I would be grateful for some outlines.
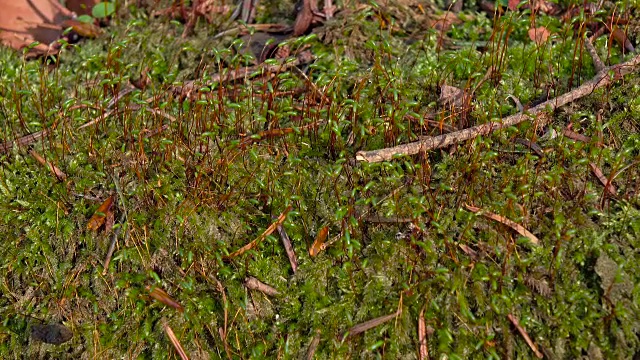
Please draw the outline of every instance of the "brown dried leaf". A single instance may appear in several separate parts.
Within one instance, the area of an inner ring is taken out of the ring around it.
[[[631,42],[624,31],[617,27],[611,32],[611,36],[625,51],[629,52],[633,52],[636,50],[635,49]]]
[[[149,296],[165,305],[175,309],[180,312],[184,312],[183,306],[176,301],[170,296],[162,289],[158,287],[154,287],[148,286],[147,289],[149,292]]]
[[[469,110],[470,106],[471,96],[465,91],[459,88],[453,86],[445,85],[441,85],[441,93],[438,101],[441,106],[450,107],[452,111],[464,111]]]
[[[531,40],[533,41],[539,46],[543,45],[548,39],[550,35],[550,31],[543,26],[541,26],[537,28],[532,28],[528,30],[528,34]]]
[[[324,250],[323,246],[328,236],[329,227],[327,226],[323,226],[325,227],[321,228],[317,235],[315,240],[310,249],[309,248],[309,253],[311,257],[314,257],[318,255],[320,251]]]
[[[485,211],[482,212],[484,216],[493,220],[501,223],[508,226],[514,230],[521,235],[527,238],[535,245],[539,245],[539,239],[525,228],[523,226],[500,215]],[[465,207],[470,211],[476,213],[480,211],[481,209],[477,207],[465,204]]]
[[[92,216],[89,220],[87,225],[87,229],[92,231],[96,231],[104,224],[109,212],[113,212],[113,205],[115,197],[114,195],[110,195],[99,207]]]
[[[613,196],[617,195],[617,190],[616,188],[603,173],[601,169],[597,167],[594,163],[590,163],[590,166],[594,174],[603,185],[608,192]]]
[[[391,314],[382,316],[365,322],[354,326],[347,331],[343,336],[343,340],[348,337],[352,337],[378,326],[395,318],[401,314],[401,309]]]
[[[314,16],[312,8],[311,2],[316,0],[299,0],[297,6],[298,10],[297,14],[293,28],[293,36],[297,37],[306,33],[309,29],[313,20]]]
[[[587,136],[577,133],[569,129],[565,128],[563,131],[563,135],[568,138],[577,141],[579,141],[587,143],[591,141],[591,138]]]
[[[28,56],[34,56],[46,54],[54,54],[58,51],[48,46],[62,36],[63,29],[60,25],[62,20],[71,18],[74,14],[65,8],[56,0],[13,0],[11,1],[2,1],[2,10],[0,13],[0,43],[18,50],[28,46],[34,42],[40,42],[40,44],[29,50]]]
[[[478,252],[468,246],[464,244],[459,244],[459,246],[463,252],[469,256],[473,261],[477,261],[479,258]]]
[[[428,19],[428,25],[433,28],[439,31],[447,32],[453,25],[457,25],[462,23],[462,21],[454,12],[446,11],[441,14],[437,15],[432,18]]]

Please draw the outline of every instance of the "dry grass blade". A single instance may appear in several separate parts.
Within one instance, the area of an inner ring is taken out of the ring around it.
[[[110,213],[113,214],[113,205],[115,197],[114,195],[110,195],[98,208],[89,220],[87,225],[87,229],[93,231],[97,231],[105,222]]]
[[[344,341],[346,338],[355,336],[368,330],[378,326],[395,318],[401,314],[401,310],[394,312],[394,313],[376,318],[354,326],[351,328],[343,335],[342,340]]]
[[[252,241],[241,248],[237,250],[225,257],[225,259],[229,259],[240,255],[251,249],[261,242],[265,238],[276,230],[278,226],[282,224],[286,219],[287,214],[292,208],[292,206],[288,206],[285,210],[262,234]]]
[[[182,360],[189,360],[189,358],[169,325],[165,325],[164,329],[170,341],[174,347],[176,351]]]
[[[175,309],[180,312],[184,312],[183,306],[176,301],[170,296],[162,289],[158,287],[154,287],[148,286],[147,289],[149,292],[150,297],[160,302],[165,305]]]
[[[495,214],[490,212],[483,211],[482,215],[488,218],[501,223],[508,226],[514,230],[521,235],[529,239],[534,245],[539,245],[539,239],[525,228],[521,225],[500,215]],[[477,207],[469,205],[464,205],[468,210],[475,213],[479,212],[481,209]]]
[[[48,168],[52,174],[54,174],[58,180],[63,181],[67,178],[67,175],[63,172],[56,166],[51,163],[38,154],[36,151],[32,150],[29,153],[42,165]]]
[[[279,292],[274,288],[260,281],[254,277],[249,277],[245,279],[245,285],[248,289],[255,290],[259,291],[267,295],[271,296],[275,296],[279,295]]]
[[[528,345],[533,351],[538,358],[543,358],[543,354],[540,352],[535,344],[531,339],[526,331],[519,323],[518,319],[514,316],[511,314],[507,314],[508,318],[516,328],[520,334],[525,340]]]
[[[286,252],[290,263],[292,268],[293,273],[296,273],[298,265],[296,255],[293,247],[287,233],[282,225],[278,225],[277,229]]]
[[[218,330],[220,336],[223,341],[225,352],[229,360],[230,359],[231,360],[232,358],[230,347],[228,343],[224,329],[221,327],[219,327]]]
[[[590,168],[591,166],[592,171],[605,188],[609,194],[614,196],[617,195],[617,190],[616,188],[608,178],[603,174],[602,170],[593,163],[590,163]]]
[[[429,359],[429,355],[427,341],[427,337],[426,324],[424,316],[424,308],[422,308],[419,315],[418,322],[418,337],[419,349],[418,356],[419,360],[424,360]]]

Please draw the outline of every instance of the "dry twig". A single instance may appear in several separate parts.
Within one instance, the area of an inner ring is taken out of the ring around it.
[[[625,63],[609,67],[600,72],[591,80],[571,91],[555,98],[544,102],[523,113],[519,113],[505,118],[500,121],[494,121],[443,135],[425,138],[418,141],[393,147],[370,151],[359,151],[356,155],[357,161],[378,162],[391,160],[398,155],[413,155],[430,150],[444,147],[483,135],[487,135],[495,131],[512,126],[528,120],[537,121],[537,126],[543,126],[549,120],[536,116],[544,112],[552,111],[592,93],[596,89],[609,85],[623,76],[633,72],[640,63],[640,54]]]
[[[535,344],[531,339],[525,329],[520,325],[518,320],[514,315],[510,314],[508,314],[508,318],[516,328],[520,334],[524,339],[529,346],[533,351],[538,358],[543,358],[543,354],[540,352]]]
[[[254,277],[249,277],[245,279],[245,286],[249,289],[253,290],[257,290],[267,295],[271,296],[275,296],[279,295],[279,292],[274,288],[260,281]]]

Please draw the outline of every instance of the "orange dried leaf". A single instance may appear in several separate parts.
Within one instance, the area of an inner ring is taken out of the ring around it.
[[[310,256],[314,257],[318,255],[320,251],[324,250],[323,246],[326,240],[328,235],[329,227],[327,226],[323,226],[318,233],[314,242],[309,250],[309,252]]]
[[[531,40],[533,41],[539,46],[543,45],[548,39],[550,35],[550,33],[548,29],[547,29],[543,26],[536,28],[532,28],[528,30],[528,34]]]
[[[521,225],[511,220],[499,215],[489,212],[484,211],[483,214],[484,216],[493,220],[501,223],[508,226],[514,230],[521,235],[527,238],[535,245],[539,245],[539,239],[525,228]],[[469,205],[464,205],[468,210],[475,213],[479,212],[481,209],[477,207]]]
[[[92,231],[96,231],[104,224],[109,212],[113,212],[113,203],[116,196],[112,195],[105,200],[95,212],[89,220],[87,226],[88,229]]]
[[[156,287],[147,287],[147,290],[149,290],[149,295],[154,299],[160,302],[165,305],[175,309],[180,312],[184,312],[183,306],[176,301],[167,294],[163,289]]]

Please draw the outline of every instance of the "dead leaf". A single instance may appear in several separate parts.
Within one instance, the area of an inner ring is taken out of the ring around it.
[[[493,220],[501,223],[508,226],[514,230],[521,235],[527,238],[535,245],[539,245],[539,241],[538,238],[521,225],[502,216],[487,211],[483,211],[482,215]],[[480,211],[481,209],[477,207],[465,204],[465,207],[470,211],[476,213]]]
[[[31,57],[40,55],[57,53],[57,48],[48,46],[61,37],[63,30],[61,25],[64,20],[72,18],[73,13],[64,7],[56,0],[0,0],[2,7],[0,14],[0,43],[18,50],[29,46],[35,42],[41,43],[30,49],[27,55]]]
[[[296,6],[297,14],[293,28],[293,36],[297,37],[306,33],[309,29],[313,20],[314,16],[313,10],[314,4],[316,0],[299,0]],[[317,8],[317,5],[314,6]]]
[[[512,11],[516,11],[520,2],[520,0],[508,0],[508,6],[507,4],[508,9]]]
[[[314,257],[318,255],[320,251],[324,250],[323,246],[326,240],[328,235],[329,227],[325,226],[319,230],[315,240],[310,249],[309,248],[309,253],[311,257]]]
[[[577,133],[567,128],[566,127],[563,131],[563,135],[568,138],[577,141],[579,141],[587,143],[591,141],[591,138],[587,136]]]
[[[439,31],[447,32],[453,25],[457,25],[462,23],[462,21],[454,12],[446,11],[441,14],[437,15],[432,18],[428,20],[428,25],[433,28]]]
[[[617,195],[617,189],[612,183],[604,174],[601,169],[597,167],[594,163],[590,163],[590,166],[594,174],[602,184],[609,193],[610,194],[614,196]]]
[[[625,32],[616,26],[611,33],[611,36],[625,51],[630,52],[634,52],[635,50],[634,46],[628,38]]]
[[[395,318],[401,314],[401,309],[391,314],[382,316],[351,327],[342,337],[343,340],[348,337],[352,337],[378,326]]]
[[[190,360],[180,343],[178,339],[169,325],[166,325],[164,328],[166,333],[169,338],[170,341],[174,347],[176,351],[182,360]]]
[[[292,206],[288,206],[280,215],[262,234],[252,241],[241,248],[223,258],[228,259],[238,256],[251,249],[261,242],[265,238],[276,230],[278,226],[282,224],[286,219],[287,214],[292,208]]]
[[[469,256],[472,260],[473,261],[477,261],[479,258],[478,252],[468,246],[464,244],[459,244],[459,246],[463,252]]]
[[[96,231],[104,224],[109,212],[113,212],[113,205],[115,197],[114,195],[110,195],[99,207],[92,216],[89,220],[87,225],[87,229],[92,231]]]
[[[531,28],[528,30],[528,34],[531,40],[533,41],[539,46],[543,45],[548,39],[550,35],[550,31],[543,26],[541,26],[537,28]]]
[[[175,309],[180,312],[184,312],[184,307],[176,301],[170,296],[162,289],[158,287],[147,286],[147,289],[149,292],[150,297],[160,302],[165,305]]]

